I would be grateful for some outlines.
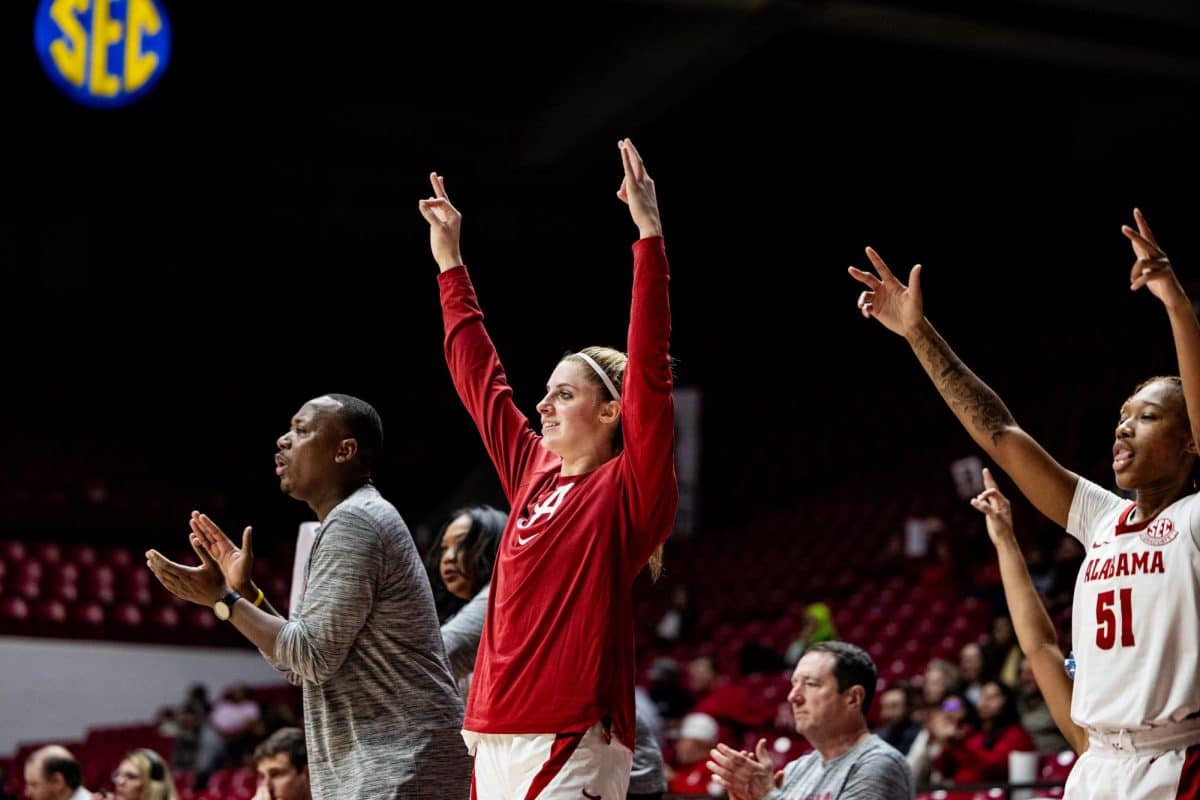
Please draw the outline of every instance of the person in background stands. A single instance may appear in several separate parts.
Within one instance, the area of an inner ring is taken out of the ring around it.
[[[92,794],[81,785],[81,769],[73,754],[65,748],[57,745],[50,745],[34,751],[26,760],[24,770],[25,796],[31,800],[90,800]]]
[[[764,740],[759,740],[755,753],[739,751],[723,744],[711,751],[710,768],[733,800],[761,800],[777,788],[780,800],[809,800],[817,797],[832,800],[912,800],[915,795],[912,773],[903,756],[867,729],[867,718],[877,682],[877,671],[867,652],[845,642],[825,642],[812,645],[798,663],[792,677],[792,688],[787,698],[793,707],[797,732],[806,737],[815,749],[775,773]]]

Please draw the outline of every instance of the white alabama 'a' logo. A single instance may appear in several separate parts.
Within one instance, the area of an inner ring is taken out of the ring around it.
[[[559,487],[542,501],[533,507],[533,512],[529,518],[517,518],[516,527],[520,530],[525,530],[538,522],[542,517],[551,518],[562,502],[568,492],[576,484],[570,483]],[[528,537],[517,536],[517,544],[522,547],[542,534],[538,533]]]

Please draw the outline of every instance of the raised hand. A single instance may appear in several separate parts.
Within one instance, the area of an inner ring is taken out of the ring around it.
[[[718,783],[726,788],[731,800],[761,800],[773,789],[778,787],[782,774],[773,771],[773,765],[767,752],[765,739],[759,739],[754,755],[745,751],[737,751],[724,744],[719,744],[709,752],[711,759],[706,765]]]
[[[1187,302],[1186,295],[1165,252],[1160,248],[1148,224],[1139,209],[1134,208],[1133,213],[1137,231],[1127,225],[1122,226],[1122,232],[1131,242],[1135,258],[1130,274],[1131,290],[1136,291],[1146,286],[1156,298],[1168,305],[1179,302]]]
[[[219,567],[204,548],[199,539],[193,535],[188,538],[201,562],[199,566],[188,566],[171,561],[156,550],[150,550],[146,552],[147,565],[165,588],[176,596],[186,601],[203,605],[211,605],[228,593],[229,586]]]
[[[873,317],[891,331],[903,336],[908,336],[924,318],[920,282],[921,265],[915,265],[910,272],[908,287],[900,283],[880,256],[872,248],[866,247],[866,254],[878,273],[878,277],[867,271],[860,270],[852,266],[848,268],[849,274],[868,288],[859,295],[858,307],[865,318]]]
[[[960,738],[961,729],[957,721],[944,712],[935,711],[929,719],[927,725],[931,738],[943,744],[953,739]]]
[[[1012,541],[1015,537],[1012,520],[1011,503],[1000,491],[989,470],[985,467],[982,472],[985,490],[969,501],[973,507],[985,515],[988,534],[994,545],[998,545],[1005,541]]]
[[[195,550],[198,545],[211,556],[230,586],[253,602],[255,593],[252,582],[253,553],[252,544],[252,529],[249,525],[244,529],[242,548],[238,548],[220,528],[207,516],[197,511],[193,511],[190,520],[191,534],[189,538]]]
[[[442,273],[463,263],[460,246],[462,215],[450,202],[446,192],[443,178],[435,172],[430,174],[430,180],[435,196],[418,201],[418,209],[430,226],[430,242],[432,254]]]
[[[634,222],[639,230],[640,238],[644,238],[662,235],[662,227],[656,198],[654,181],[647,174],[641,157],[629,138],[625,138],[618,143],[624,170],[624,177],[616,196],[628,205]]]

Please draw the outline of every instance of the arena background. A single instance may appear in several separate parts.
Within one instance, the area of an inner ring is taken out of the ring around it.
[[[1200,12],[1189,3],[1048,0],[996,4],[829,2],[665,2],[462,6],[287,9],[164,2],[175,37],[169,71],[140,104],[101,112],[74,105],[46,79],[31,44],[36,2],[8,2],[0,8],[4,211],[0,216],[0,371],[0,540],[120,549],[179,548],[191,508],[210,510],[230,531],[254,523],[263,560],[290,571],[290,543],[308,510],[280,495],[270,466],[274,440],[303,400],[333,390],[367,397],[383,414],[388,445],[379,484],[421,538],[462,500],[499,500],[498,487],[445,372],[433,265],[416,203],[436,168],[464,216],[464,251],[520,406],[530,411],[555,360],[567,348],[624,342],[633,226],[613,194],[621,180],[616,139],[632,136],[657,183],[672,266],[673,338],[680,386],[699,390],[703,409],[698,534],[670,544],[665,582],[639,588],[643,609],[659,614],[674,584],[689,584],[702,607],[713,590],[739,596],[739,611],[705,617],[710,627],[783,613],[756,581],[767,567],[770,590],[815,600],[805,579],[832,538],[884,549],[907,513],[933,511],[962,520],[964,573],[987,560],[987,543],[954,498],[948,463],[975,451],[900,340],[856,314],[857,286],[844,273],[870,243],[899,271],[923,262],[928,317],[1049,450],[1090,478],[1108,483],[1109,438],[1121,400],[1140,378],[1175,370],[1168,326],[1156,301],[1126,289],[1130,254],[1119,228],[1140,205],[1194,296],[1200,288],[1196,198]],[[0,640],[0,728],[10,729],[28,681],[17,638]],[[733,553],[751,572],[688,574],[687,567]],[[1058,533],[1020,505],[1021,537],[1052,542]],[[886,560],[872,561],[848,581],[874,588],[891,578]],[[54,633],[32,617],[0,624],[14,637]],[[153,638],[102,625],[92,639]]]

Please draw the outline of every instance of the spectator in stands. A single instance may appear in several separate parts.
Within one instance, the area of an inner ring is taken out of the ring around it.
[[[160,707],[156,715],[155,722],[156,733],[161,737],[168,738],[173,738],[177,736],[179,732],[179,727],[176,709],[170,706]]]
[[[666,724],[671,724],[679,720],[689,711],[693,704],[692,696],[682,684],[681,672],[678,663],[670,657],[661,656],[654,659],[648,671],[648,690],[660,717]]]
[[[1022,657],[1019,668],[1019,676],[1018,707],[1022,726],[1032,739],[1038,752],[1044,755],[1054,754],[1069,749],[1069,745],[1059,729],[1037,683],[1030,661],[1027,657]]]
[[[1055,582],[1056,576],[1055,562],[1047,557],[1045,550],[1038,542],[1031,542],[1025,550],[1025,562],[1032,581],[1039,594],[1046,597],[1051,593],[1051,589]]]
[[[924,673],[921,692],[921,704],[918,710],[918,717],[923,723],[928,714],[939,707],[950,694],[959,692],[960,677],[956,668],[950,663],[942,659],[935,658],[928,662]]]
[[[709,795],[713,776],[706,762],[709,752],[719,744],[719,725],[713,717],[702,713],[689,713],[683,720],[679,730],[679,737],[676,743],[673,763],[669,770],[668,793],[679,795]]]
[[[989,680],[984,684],[978,706],[979,730],[967,731],[961,726],[941,723],[941,719],[931,727],[931,734],[942,747],[942,751],[935,761],[935,768],[955,783],[974,783],[988,781],[1007,781],[1009,754],[1015,751],[1029,752],[1035,749],[1032,741],[1021,726],[1014,690],[998,680]]]
[[[914,741],[922,729],[922,725],[912,718],[911,689],[905,684],[895,684],[880,694],[879,726],[874,733],[902,754],[907,755]]]
[[[821,602],[816,602],[808,605],[805,610],[804,622],[796,637],[789,645],[784,656],[784,661],[787,668],[793,669],[809,646],[819,642],[835,640],[837,636],[832,617],[832,613],[828,605]]]
[[[254,800],[312,800],[308,769],[307,753],[303,732],[297,728],[281,728],[258,746],[253,755],[258,782]]]
[[[923,726],[906,755],[906,759],[912,770],[917,787],[923,789],[942,782],[945,778],[936,765],[945,745],[944,741],[933,735],[935,731],[957,730],[964,736],[978,730],[978,720],[974,706],[961,695],[949,694],[943,700],[939,707],[931,711],[926,718]]]
[[[262,726],[262,716],[259,704],[247,696],[245,686],[237,682],[229,688],[213,707],[209,717],[212,727],[222,736],[230,762],[234,765],[240,765],[244,757],[265,732]]]
[[[961,567],[965,559],[956,554],[956,549],[960,549],[957,543],[945,529],[931,535],[928,552],[924,559],[917,562],[917,579],[920,584],[947,597],[959,596],[964,589],[965,574]]]
[[[942,533],[945,529],[945,524],[941,517],[933,514],[914,514],[905,519],[903,530],[903,540],[900,548],[907,559],[923,559],[927,557],[930,551],[930,542],[935,535]]]
[[[713,682],[711,690],[696,702],[691,711],[708,714],[718,721],[720,728],[720,739],[727,741],[738,741],[747,731],[760,728],[770,723],[777,713],[778,703],[751,689],[750,681],[721,679]],[[739,668],[742,678],[758,674],[779,675],[784,669],[782,658],[776,650],[754,641],[743,644],[738,653]]]
[[[31,800],[89,800],[93,796],[82,785],[81,768],[73,755],[67,749],[57,745],[50,745],[36,750],[27,758],[24,768],[25,796]]]
[[[969,642],[961,648],[959,658],[959,666],[961,678],[961,689],[965,697],[974,705],[978,705],[983,683],[985,677],[984,672],[985,666],[983,649],[977,642]]]
[[[794,670],[789,698],[794,710],[797,731],[808,739],[816,750],[788,764],[782,771],[775,773],[764,739],[758,742],[755,753],[740,752],[722,743],[712,750],[709,765],[719,783],[725,786],[732,800],[761,800],[777,787],[780,800],[867,798],[874,800],[910,800],[915,796],[911,770],[901,754],[867,729],[867,716],[878,678],[875,667],[868,654],[856,646],[841,642],[828,642],[812,645]]]
[[[115,792],[111,795],[104,791],[98,795],[103,800],[113,798],[117,800],[179,800],[171,773],[165,762],[155,751],[143,748],[127,753],[112,776]]]
[[[694,614],[690,604],[686,586],[681,584],[673,587],[670,606],[660,619],[655,628],[656,638],[659,646],[663,648],[669,648],[684,640],[689,636],[694,619]]]
[[[1079,541],[1069,534],[1062,534],[1053,554],[1053,581],[1046,593],[1052,609],[1056,603],[1064,608],[1071,608],[1076,580],[1084,559],[1085,551]]]
[[[183,704],[183,708],[192,710],[198,718],[207,719],[211,711],[212,706],[208,696],[208,691],[206,685],[199,683],[195,683],[190,687]]]
[[[687,666],[687,688],[690,693],[693,706],[702,701],[720,682],[720,677],[715,658],[710,655],[704,654],[691,659]]]
[[[985,663],[984,674],[990,677],[995,677],[1009,687],[1015,689],[1018,685],[1018,675],[1021,652],[1016,639],[1011,619],[1004,613],[993,618],[991,634],[984,648],[983,653]]]
[[[254,723],[261,720],[261,708],[256,701],[248,697],[245,684],[236,683],[231,685],[214,706],[210,714],[210,720],[217,731],[227,737],[239,734],[253,727]]]
[[[209,776],[226,762],[227,757],[223,739],[208,723],[207,718],[199,718],[192,707],[184,707],[180,713],[179,730],[174,742],[171,759],[172,766],[176,771],[194,771],[193,788],[200,790],[206,786]]]
[[[430,586],[412,538],[397,510],[373,487],[372,469],[383,444],[382,423],[374,408],[360,399],[341,394],[320,396],[304,404],[294,416],[288,431],[277,440],[276,471],[283,492],[310,505],[320,522],[307,563],[304,592],[287,621],[276,612],[252,581],[252,530],[247,526],[239,549],[209,517],[193,512],[189,539],[202,564],[193,568],[169,561],[154,549],[146,554],[151,569],[167,589],[188,602],[211,605],[220,619],[229,621],[295,684],[302,685],[310,777],[316,796],[354,798],[403,795],[416,789],[433,796],[466,796],[470,780],[470,762],[461,735],[463,705],[446,658]]]
[[[442,525],[437,537],[426,554],[425,565],[433,591],[445,650],[461,695],[466,700],[487,610],[491,579],[500,538],[508,515],[486,504],[461,509],[452,513]]]

